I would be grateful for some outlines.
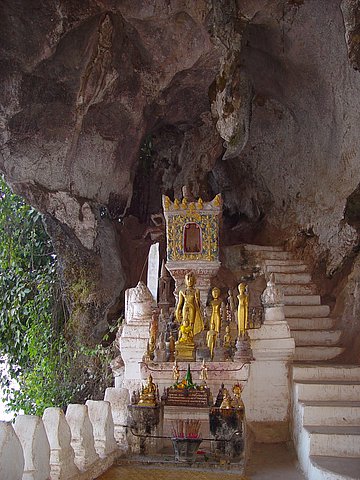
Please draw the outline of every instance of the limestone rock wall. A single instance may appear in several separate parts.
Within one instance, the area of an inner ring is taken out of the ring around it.
[[[152,215],[161,211],[161,193],[179,196],[183,184],[205,199],[220,191],[224,198],[224,238],[226,242],[255,241],[274,244],[286,241],[303,256],[322,266],[328,276],[338,271],[357,246],[360,209],[358,205],[360,139],[358,132],[360,104],[359,45],[359,2],[355,0],[289,0],[237,2],[233,0],[165,1],[60,0],[56,2],[27,0],[1,2],[0,21],[0,168],[13,188],[47,216],[47,224],[62,262],[73,312],[81,302],[79,329],[93,331],[93,341],[101,337],[107,322],[119,313],[121,292],[138,281],[149,241],[142,239]],[[87,287],[85,296],[73,295],[81,275]],[[133,265],[129,258],[132,241],[140,253]]]

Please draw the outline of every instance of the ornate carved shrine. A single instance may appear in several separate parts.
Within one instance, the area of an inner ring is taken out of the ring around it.
[[[185,197],[180,201],[176,198],[173,203],[168,196],[163,196],[163,207],[166,223],[167,249],[167,260],[166,267],[171,274],[175,281],[175,296],[176,296],[184,278],[186,272],[193,271],[198,280],[197,286],[200,291],[201,300],[205,305],[211,280],[217,273],[220,267],[219,256],[219,227],[222,209],[222,202],[221,195],[217,194],[211,202],[203,202],[201,198],[196,201],[190,201]]]

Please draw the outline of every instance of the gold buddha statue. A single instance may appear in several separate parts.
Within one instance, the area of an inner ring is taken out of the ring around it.
[[[171,362],[175,360],[175,339],[172,333],[173,332],[170,332],[169,341],[169,356],[168,361],[172,361]]]
[[[246,293],[247,286],[245,283],[241,283],[238,285],[239,295],[237,295],[238,301],[238,336],[243,337],[248,326],[248,318],[249,300],[247,292]]]
[[[223,398],[222,402],[220,406],[220,409],[228,409],[233,408],[233,405],[231,397],[229,391],[228,392],[227,388],[223,388]]]
[[[176,384],[179,382],[180,374],[180,373],[177,361],[175,360],[172,370],[173,374],[172,372],[173,381],[174,379]]]
[[[182,324],[186,316],[190,325],[194,336],[204,330],[204,325],[201,312],[200,297],[200,292],[195,286],[195,277],[193,272],[185,274],[185,288],[179,290],[179,294],[178,303],[176,307],[175,316],[178,323]]]
[[[212,308],[210,323],[213,322],[215,327],[215,331],[218,333],[220,332],[221,324],[221,303],[222,303],[220,298],[220,290],[217,286],[212,289],[212,295],[213,299],[210,303]]]
[[[207,345],[210,351],[210,355],[211,359],[213,359],[214,353],[215,344],[216,344],[217,333],[215,329],[215,325],[213,320],[212,320],[210,325],[210,329],[207,333],[207,337],[206,339]]]
[[[244,406],[241,396],[242,392],[242,388],[241,384],[238,383],[234,385],[232,389],[234,396],[235,397],[233,403],[235,407],[239,408],[243,408]]]
[[[153,407],[157,405],[157,388],[153,381],[153,378],[151,374],[150,374],[145,385],[142,388],[138,405],[145,406],[151,406]]]
[[[189,321],[187,317],[185,317],[185,318],[179,329],[179,334],[178,341],[175,343],[179,344],[194,345],[193,336],[193,332],[192,328],[189,323]]]

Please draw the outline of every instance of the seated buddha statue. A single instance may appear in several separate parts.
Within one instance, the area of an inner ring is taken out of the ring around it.
[[[222,402],[220,406],[220,409],[228,409],[233,408],[233,403],[229,392],[227,388],[224,388],[223,391],[223,398]]]
[[[150,374],[145,385],[142,388],[138,405],[145,406],[156,406],[157,402],[157,388],[153,381],[152,375]]]
[[[187,317],[186,317],[179,329],[179,334],[178,341],[175,343],[179,344],[192,345],[194,344],[193,337],[193,330],[189,323],[189,321]]]

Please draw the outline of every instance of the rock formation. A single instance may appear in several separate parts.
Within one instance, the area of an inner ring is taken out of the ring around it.
[[[208,199],[220,191],[224,199],[224,226],[228,242],[249,241],[280,243],[286,241],[302,255],[309,256],[331,277],[357,249],[360,209],[358,200],[360,138],[358,134],[359,90],[359,0],[290,0],[237,2],[233,0],[163,1],[66,0],[37,2],[33,0],[3,1],[0,7],[0,142],[0,168],[13,189],[45,214],[46,224],[61,261],[77,332],[96,342],[119,311],[122,290],[138,283],[151,239],[141,237],[150,223],[150,215],[161,211],[161,193],[180,195],[182,185],[188,185],[194,195]],[[360,273],[351,272],[351,282],[359,281]],[[136,247],[136,258],[129,260]]]

